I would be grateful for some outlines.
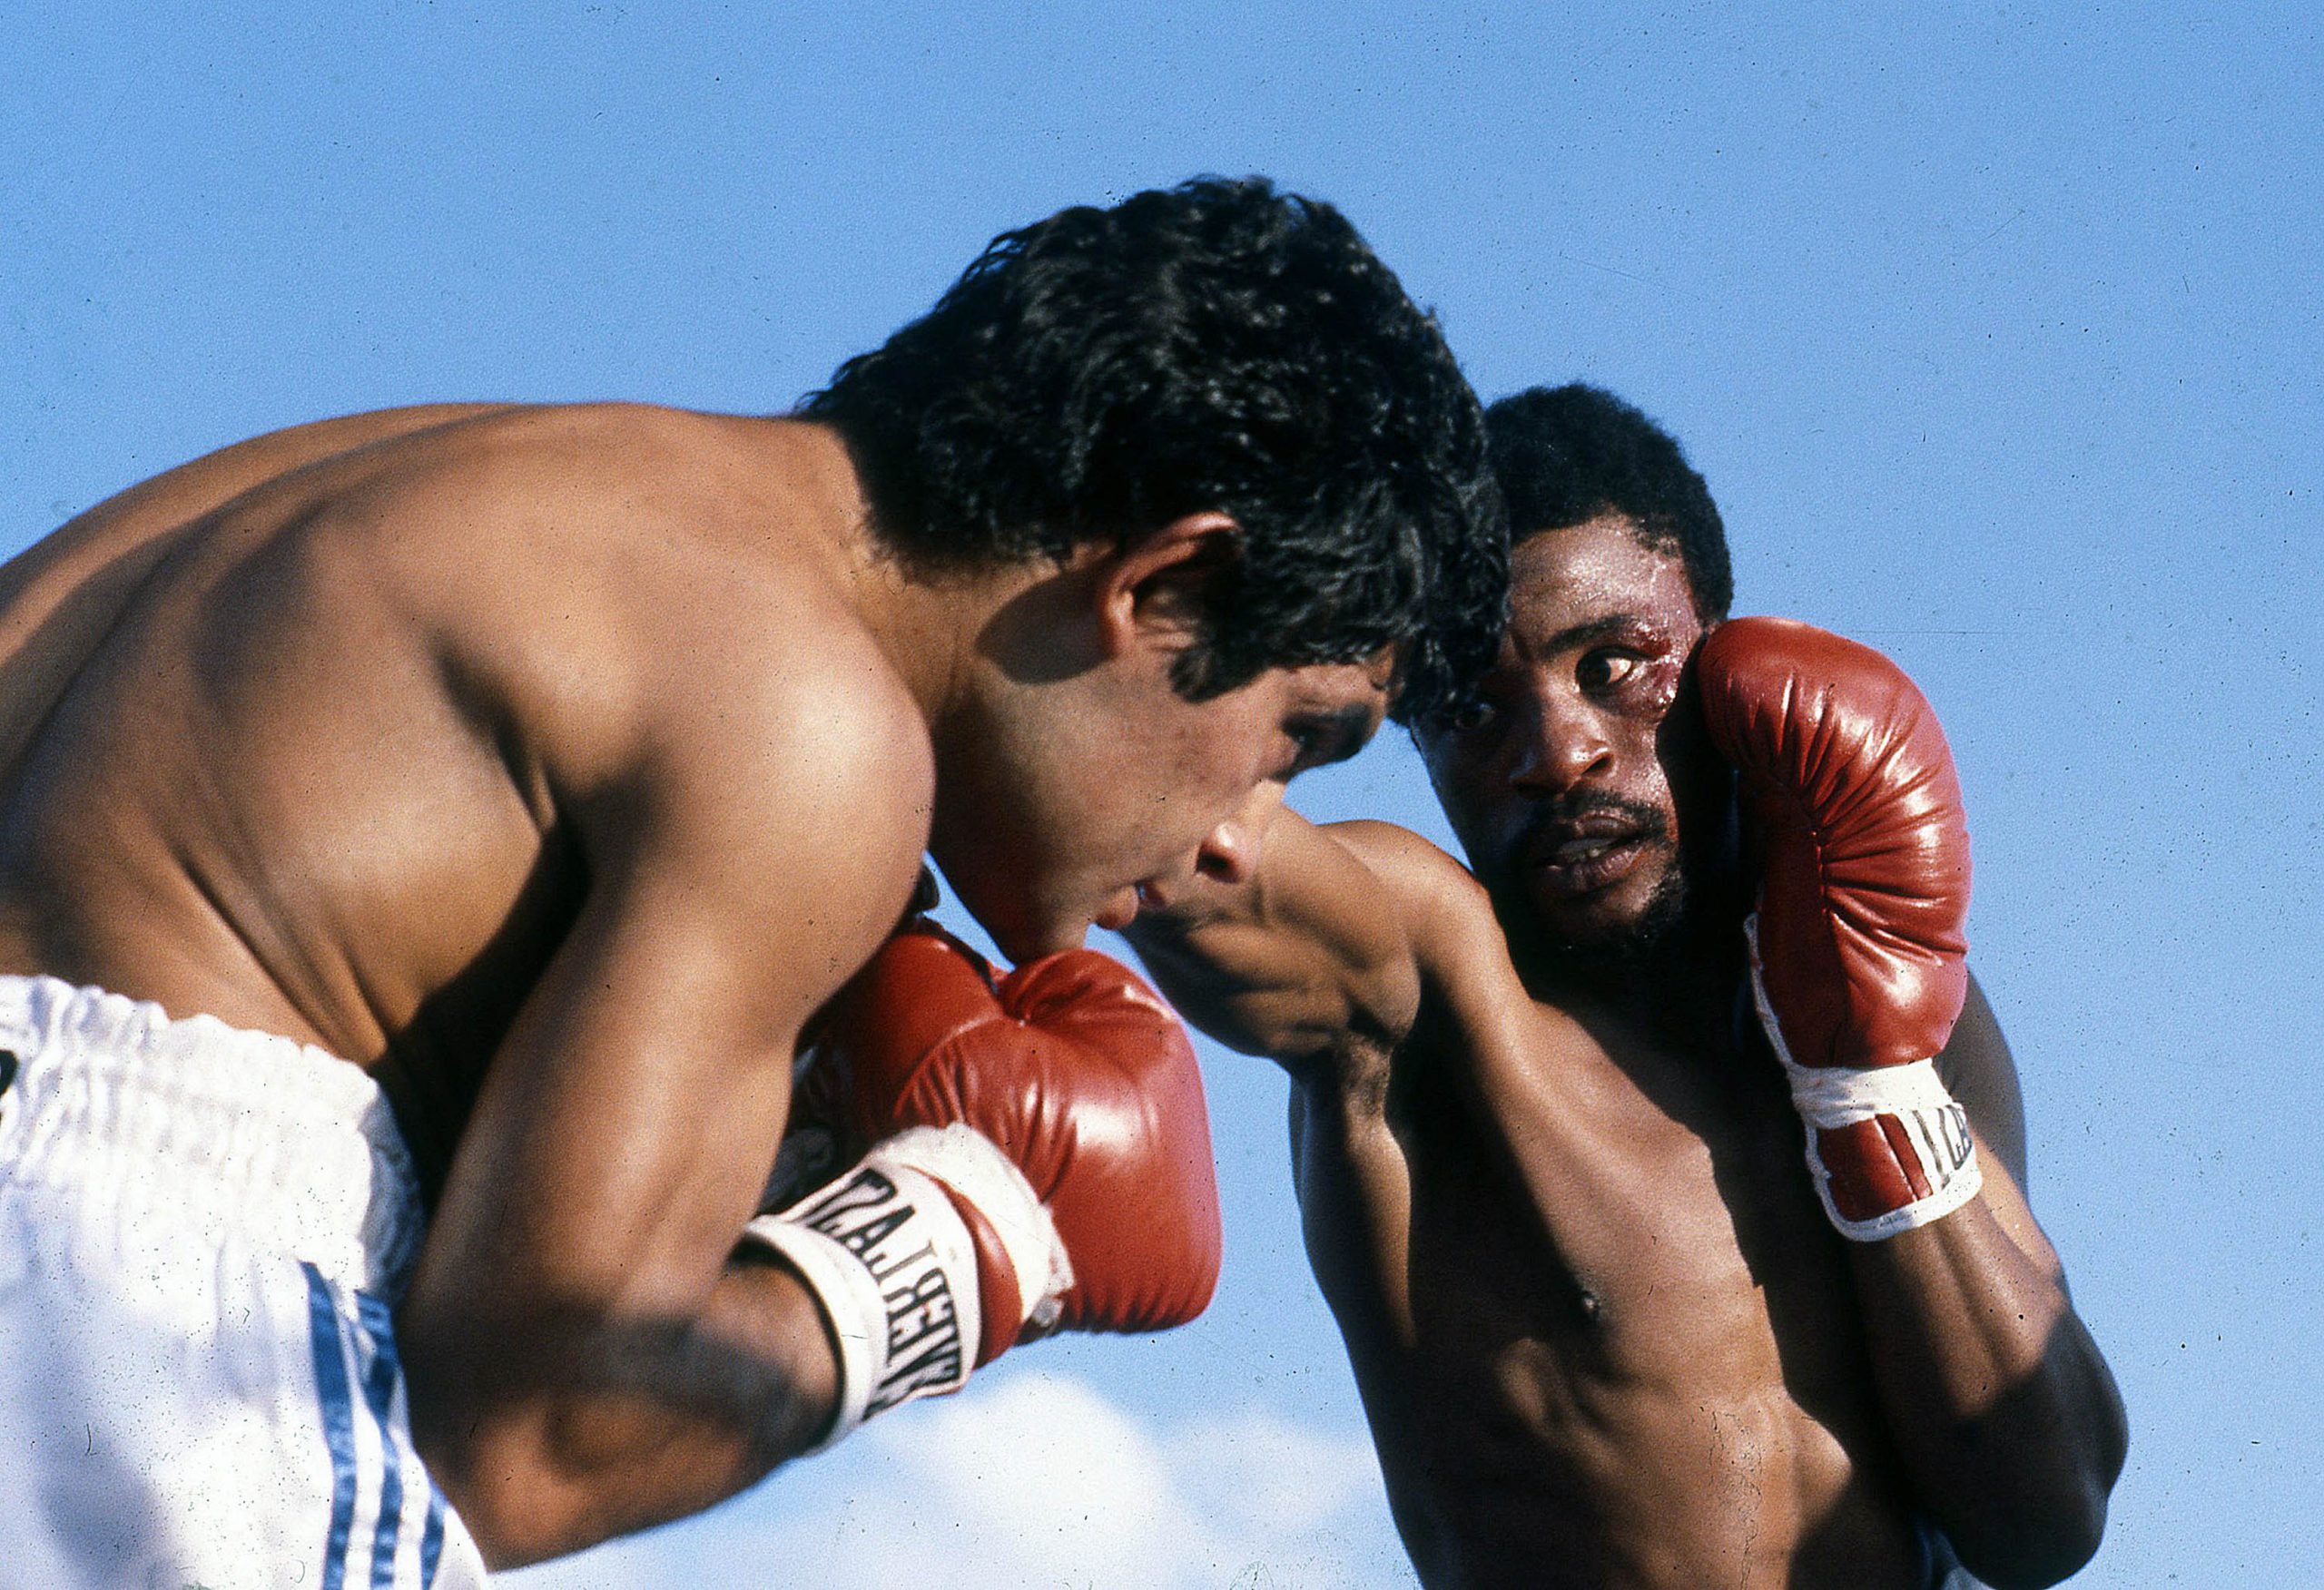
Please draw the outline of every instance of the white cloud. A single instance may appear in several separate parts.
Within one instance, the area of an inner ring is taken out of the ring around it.
[[[522,1576],[523,1590],[666,1585],[701,1590],[797,1583],[826,1590],[885,1590],[902,1584],[934,1590],[1330,1590],[1413,1585],[1389,1532],[1371,1449],[1364,1436],[1312,1429],[1260,1409],[1155,1426],[1131,1416],[1075,1377],[1026,1373],[887,1417],[826,1457],[799,1465],[709,1517]]]
[[[1366,1438],[1324,1432],[1299,1426],[1265,1410],[1249,1409],[1229,1418],[1195,1421],[1167,1438],[1169,1467],[1177,1482],[1203,1514],[1231,1532],[1257,1538],[1296,1536],[1329,1527],[1335,1518],[1365,1507],[1384,1509],[1372,1449]]]

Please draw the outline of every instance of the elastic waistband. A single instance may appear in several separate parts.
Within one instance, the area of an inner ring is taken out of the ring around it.
[[[361,1067],[283,1036],[234,1028],[205,1015],[173,1020],[157,1005],[48,977],[0,975],[0,1048],[16,1055],[16,1073],[0,1106],[0,1175],[20,1187],[64,1191],[77,1214],[129,1226],[165,1225],[173,1240],[232,1237],[310,1261],[330,1278],[393,1298],[399,1294],[421,1236],[423,1218],[409,1155],[383,1094]]]

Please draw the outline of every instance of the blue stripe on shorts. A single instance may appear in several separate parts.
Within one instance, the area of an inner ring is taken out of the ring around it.
[[[384,1299],[361,1291],[352,1293],[358,1318],[350,1321],[340,1311],[331,1289],[311,1264],[301,1264],[308,1281],[312,1351],[322,1426],[333,1471],[333,1497],[320,1590],[345,1590],[362,1477],[355,1422],[359,1410],[369,1418],[381,1454],[376,1522],[370,1544],[370,1590],[392,1590],[400,1553],[400,1538],[409,1501],[423,1498],[425,1512],[419,1546],[420,1583],[424,1590],[433,1585],[441,1556],[447,1523],[446,1505],[397,1427],[396,1393],[402,1380],[390,1310]],[[359,1378],[360,1405],[348,1367],[350,1351]]]
[[[323,1280],[312,1264],[301,1261],[309,1289],[311,1346],[323,1430],[333,1470],[333,1497],[320,1590],[343,1590],[356,1501],[357,1468],[352,1399],[342,1348],[340,1316]]]
[[[404,1490],[400,1458],[392,1420],[392,1403],[399,1370],[389,1310],[383,1300],[371,1294],[358,1292],[359,1318],[372,1354],[363,1379],[364,1393],[380,1440],[383,1462],[377,1525],[373,1542],[371,1584],[374,1590],[392,1590],[403,1514]]]

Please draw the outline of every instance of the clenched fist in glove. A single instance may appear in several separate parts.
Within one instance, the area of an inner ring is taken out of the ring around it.
[[[1221,1232],[1206,1116],[1195,1055],[1174,1013],[1129,970],[1095,950],[1064,951],[997,977],[980,957],[930,923],[909,922],[834,998],[818,1029],[798,1108],[865,1154],[853,1169],[748,1230],[784,1255],[819,1296],[841,1347],[841,1406],[830,1439],[911,1397],[958,1389],[971,1369],[1008,1349],[1026,1328],[1137,1331],[1164,1329],[1194,1319],[1209,1301],[1220,1266]]]
[[[1738,772],[1746,833],[1760,861],[1758,907],[1749,924],[1753,983],[1760,1016],[1807,1124],[1809,1165],[1828,1213],[1845,1236],[1872,1242],[1939,1219],[1974,1197],[1982,1183],[1965,1116],[1933,1065],[1964,1006],[1970,861],[1959,787],[1941,729],[1918,689],[1884,656],[1856,643],[1790,620],[1730,620],[1705,641],[1697,664],[1703,710],[1713,742]]]

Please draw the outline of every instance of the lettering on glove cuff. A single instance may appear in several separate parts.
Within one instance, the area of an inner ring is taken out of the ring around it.
[[[1901,1065],[1864,1068],[1800,1065],[1789,1051],[1761,977],[1754,918],[1747,919],[1752,994],[1761,1025],[1788,1079],[1793,1102],[1805,1124],[1807,1158],[1817,1193],[1834,1226],[1849,1240],[1873,1242],[1934,1222],[1968,1203],[1982,1189],[1982,1174],[1965,1112],[1937,1075],[1933,1057]]]
[[[906,1129],[877,1145],[853,1169],[784,1211],[754,1218],[744,1231],[783,1256],[814,1293],[832,1327],[839,1356],[839,1405],[831,1430],[814,1449],[826,1448],[873,1416],[919,1397],[957,1391],[975,1367],[987,1307],[1015,1310],[1012,1325],[1052,1320],[1073,1273],[1052,1221],[1022,1173],[982,1134],[959,1124]],[[956,1200],[974,1207],[1000,1239],[1021,1288],[1017,1296],[984,1297],[976,1245]]]
[[[1982,1176],[1965,1113],[1935,1079],[1932,1061],[1907,1067],[1840,1074],[1852,1079],[1896,1080],[1893,1073],[1928,1067],[1928,1076],[1942,1102],[1898,1103],[1888,1108],[1800,1111],[1807,1125],[1807,1160],[1827,1213],[1843,1235],[1859,1242],[1876,1242],[1933,1222],[1965,1205],[1981,1191]],[[1795,1103],[1803,1091],[1795,1072]],[[1816,1085],[1833,1080],[1827,1075],[1814,1077]]]
[[[819,1300],[833,1331],[839,1370],[838,1406],[831,1429],[814,1449],[828,1448],[870,1418],[914,1398],[956,1390],[967,1381],[981,1328],[975,1254],[970,1235],[949,1195],[933,1179],[905,1166],[878,1163],[877,1151],[851,1171],[792,1209],[752,1220],[744,1230],[786,1259]]]

